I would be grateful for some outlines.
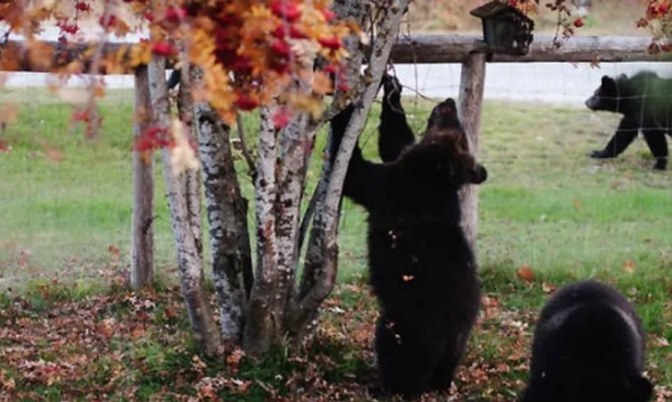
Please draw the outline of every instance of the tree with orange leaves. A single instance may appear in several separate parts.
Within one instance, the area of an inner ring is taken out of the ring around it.
[[[153,110],[137,117],[149,121],[136,142],[136,152],[146,156],[158,148],[162,153],[184,297],[194,333],[206,354],[217,354],[222,342],[243,347],[248,354],[259,356],[273,344],[288,339],[297,344],[314,328],[321,302],[330,294],[336,277],[338,213],[341,187],[348,161],[375,95],[408,0],[379,0],[368,3],[357,0],[190,0],[107,0],[100,2],[85,0],[0,0],[0,21],[27,38],[21,47],[0,46],[0,70],[19,71],[27,65],[64,76],[89,72],[146,71]],[[307,168],[319,127],[352,99],[360,104],[352,118],[334,166],[325,163],[313,201],[313,215],[301,216]],[[258,110],[262,117],[255,157],[241,134],[239,140],[255,185],[255,230],[248,229],[247,202],[240,193],[239,172],[233,164],[230,128],[239,125],[240,113]],[[93,15],[102,32],[98,41],[86,46],[82,57],[63,63],[55,49],[33,38],[46,21],[55,21],[61,32],[59,43],[64,51],[83,47],[77,40],[83,19]],[[63,99],[74,104],[73,120],[84,122],[92,136],[100,119],[94,101],[103,94],[101,82],[94,76],[85,91],[58,89]],[[639,24],[652,30],[656,50],[670,50],[670,0],[647,0],[648,10]],[[213,277],[220,315],[220,326],[216,326],[204,287],[200,187],[205,188]],[[150,33],[149,39],[105,53],[105,35],[112,32],[120,36],[146,28]],[[180,110],[177,118],[170,117],[170,95],[163,77],[169,65],[182,71],[178,99]],[[570,35],[584,23],[571,16],[566,0],[554,0],[547,5],[558,13],[563,35]],[[503,0],[532,14],[540,1]],[[302,278],[296,286],[300,256],[305,250]],[[251,232],[255,238],[257,254],[253,259],[250,245]]]

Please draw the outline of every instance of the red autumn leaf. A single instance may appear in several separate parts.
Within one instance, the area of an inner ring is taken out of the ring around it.
[[[276,0],[271,3],[270,8],[272,13],[276,16],[284,19],[290,22],[293,22],[300,18],[301,12],[297,4],[289,1],[283,0]]]
[[[139,152],[146,152],[156,149],[154,141],[150,138],[146,137],[139,137],[141,138],[136,139],[134,143],[134,149]]]
[[[252,98],[245,94],[239,94],[236,101],[236,104],[239,109],[246,111],[250,111],[254,109],[259,106],[259,102],[255,99]]]
[[[0,152],[8,152],[10,149],[10,147],[0,140]]]
[[[111,245],[108,245],[108,252],[112,255],[116,257],[119,257],[120,255],[120,249],[114,245],[113,244],[109,244]]]
[[[99,18],[99,24],[104,28],[111,28],[116,26],[118,21],[116,16],[114,15],[108,15],[106,19],[106,16],[104,15]]]
[[[88,107],[83,109],[77,110],[73,112],[71,116],[71,120],[74,122],[86,122],[90,121],[91,116],[90,115]]]
[[[648,20],[647,20],[644,18],[640,18],[636,23],[636,27],[639,28],[643,28],[648,26],[649,24]]]
[[[337,50],[341,48],[342,46],[342,42],[338,38],[334,36],[335,37],[321,38],[318,41],[322,47],[332,50]]]
[[[239,58],[235,60],[231,68],[233,71],[239,74],[245,75],[249,75],[252,71],[252,65],[249,59],[245,57],[239,57]]]
[[[271,60],[269,64],[269,68],[274,71],[280,74],[282,74],[286,73],[290,70],[290,66],[287,60]]]
[[[177,54],[178,50],[172,45],[167,42],[163,41],[164,42],[160,42],[154,43],[151,50],[155,55],[167,57]]]
[[[186,18],[187,14],[186,10],[184,8],[180,7],[171,7],[166,11],[165,15],[165,19],[170,22],[177,23],[185,18]]]
[[[288,124],[290,120],[292,115],[291,111],[287,108],[283,107],[278,109],[272,116],[272,121],[275,127],[279,129],[279,128],[283,128]]]
[[[272,33],[272,36],[279,39],[283,39],[288,36],[294,39],[303,39],[308,36],[295,26],[293,25],[280,24],[276,28]]]
[[[529,266],[525,265],[520,267],[516,273],[516,276],[521,279],[525,281],[530,282],[534,279],[534,273]]]
[[[328,21],[329,21],[333,20],[336,16],[336,14],[332,11],[328,9],[322,10],[323,17]]]
[[[163,147],[171,147],[174,145],[172,139],[170,139],[168,130],[160,127],[149,127],[143,135],[137,138],[134,143],[134,150],[141,153],[151,151]]]
[[[337,87],[337,89],[344,92],[348,92],[350,89],[349,85],[345,82],[341,82]]]
[[[336,74],[340,69],[339,67],[332,64],[330,64],[325,67],[323,71],[327,73]]]
[[[75,24],[71,24],[63,23],[59,25],[58,25],[62,33],[70,34],[72,35],[76,34],[79,30],[79,26]]]
[[[78,11],[86,12],[90,12],[91,10],[91,8],[89,4],[85,3],[82,1],[78,1],[75,5],[75,9]]]
[[[279,58],[288,58],[290,54],[291,50],[289,45],[285,40],[275,39],[271,42],[270,47],[271,51]]]

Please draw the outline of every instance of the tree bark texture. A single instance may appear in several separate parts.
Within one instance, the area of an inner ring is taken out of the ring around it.
[[[221,331],[226,341],[241,342],[245,319],[245,312],[253,281],[252,262],[247,217],[248,205],[241,192],[230,144],[230,128],[224,125],[216,111],[206,102],[198,102],[193,105],[199,134],[199,153],[203,169],[207,217],[209,224],[209,242],[212,258],[212,274],[220,311]]]
[[[310,332],[316,324],[319,306],[330,293],[335,283],[337,270],[338,245],[337,241],[339,209],[343,183],[352,152],[363,129],[371,106],[378,91],[381,79],[386,67],[392,47],[398,33],[402,14],[408,4],[408,0],[392,0],[387,4],[376,30],[376,36],[368,59],[369,63],[365,71],[364,85],[361,97],[349,123],[333,166],[329,175],[329,181],[322,199],[317,206],[306,257],[305,268],[299,295],[300,300],[293,312],[292,317],[294,328],[298,330],[298,339]],[[345,0],[335,5],[335,10],[350,18],[361,18],[364,5],[357,0]],[[348,76],[359,77],[357,66],[352,61],[348,63],[350,70]]]
[[[269,106],[261,107],[261,124],[259,138],[257,175],[255,184],[257,257],[255,278],[248,305],[248,318],[244,330],[243,345],[246,353],[252,357],[257,357],[268,350],[275,338],[274,330],[277,326],[278,320],[282,321],[282,317],[276,317],[273,307],[278,294],[274,291],[277,274],[278,248],[276,232],[276,216],[275,211],[277,191],[276,177],[277,159],[276,139],[277,133],[271,118],[273,111]]]
[[[481,111],[483,98],[486,67],[486,53],[472,53],[462,65],[458,107],[461,120],[468,139],[471,153],[478,159],[480,148]],[[461,222],[469,243],[476,254],[477,248],[476,240],[478,225],[478,185],[465,185],[459,192],[462,216]]]
[[[143,154],[134,150],[132,158],[133,170],[133,189],[134,197],[132,223],[131,280],[131,287],[136,289],[151,285],[154,279],[154,246],[153,217],[154,191],[153,164],[153,158],[151,154]],[[134,138],[140,137],[149,128],[151,107],[147,66],[140,66],[135,73],[135,93],[134,108],[136,121],[133,127],[133,134]]]
[[[277,295],[274,305],[275,316],[283,316],[282,322],[276,322],[276,334],[284,336],[291,324],[286,318],[294,307],[296,288],[295,283],[301,236],[300,231],[301,209],[309,161],[313,151],[318,124],[306,113],[299,113],[294,116],[286,127],[281,132],[279,137],[277,185],[276,214],[276,232],[278,248],[277,275],[275,283]],[[312,89],[311,83],[312,77],[301,77],[296,83],[297,89],[305,93],[310,93]],[[314,62],[306,60],[303,67],[308,71],[312,66]]]
[[[194,336],[201,346],[204,353],[209,356],[214,356],[218,351],[221,339],[220,334],[208,303],[208,298],[203,286],[203,273],[202,248],[199,243],[201,235],[194,232],[200,231],[200,195],[200,188],[197,176],[188,171],[176,177],[172,172],[169,148],[162,148],[162,160],[171,217],[171,225],[174,236],[182,291]],[[151,99],[153,107],[154,124],[159,127],[170,128],[169,100],[165,78],[165,58],[153,58],[148,67]],[[198,218],[199,224],[196,228],[194,224]]]

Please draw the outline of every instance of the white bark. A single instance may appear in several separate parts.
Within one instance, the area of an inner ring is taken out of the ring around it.
[[[268,107],[261,107],[261,125],[259,137],[257,178],[255,184],[256,212],[257,262],[256,272],[248,306],[248,319],[244,331],[243,345],[247,353],[252,356],[258,356],[269,348],[274,339],[275,320],[282,320],[282,317],[275,317],[273,313],[274,283],[277,276],[278,247],[276,233],[275,202],[277,193],[276,180],[276,131],[271,119],[273,111]]]
[[[202,255],[197,244],[200,234],[196,235],[193,223],[198,212],[194,209],[195,205],[196,178],[187,172],[177,177],[172,173],[170,149],[162,148],[162,155],[163,167],[171,216],[171,225],[174,236],[183,297],[185,301],[194,336],[201,346],[205,354],[211,356],[216,354],[221,340],[203,288],[203,282]],[[153,58],[148,67],[150,92],[153,108],[154,124],[159,127],[170,128],[170,121],[168,95],[165,79],[165,58]]]
[[[216,112],[209,104],[200,102],[193,105],[199,133],[199,147],[204,176],[207,216],[209,224],[209,235],[212,260],[212,272],[220,313],[221,330],[225,340],[239,343],[242,339],[242,333],[245,321],[244,313],[252,283],[252,266],[249,235],[247,223],[247,201],[242,196],[230,146],[230,132],[228,127],[224,125]]]
[[[309,160],[312,152],[316,131],[315,125],[306,112],[296,114],[281,132],[279,137],[277,198],[276,217],[276,230],[278,250],[277,275],[275,286],[276,293],[274,307],[275,315],[284,317],[282,321],[276,321],[276,332],[284,336],[285,329],[285,312],[292,309],[293,298],[295,293],[295,277],[300,247],[300,212]],[[310,81],[313,77],[307,77],[297,83],[297,90],[307,93],[312,91]],[[311,63],[302,66],[307,70],[313,67]]]
[[[338,249],[337,238],[339,208],[343,183],[351,155],[359,136],[363,129],[371,106],[376,95],[389,58],[390,53],[398,32],[403,10],[407,8],[408,0],[391,0],[388,5],[376,29],[376,35],[369,58],[369,64],[365,74],[365,84],[359,105],[355,110],[349,123],[333,166],[323,200],[317,208],[311,238],[306,257],[306,267],[300,293],[301,299],[293,314],[292,320],[295,326],[302,333],[310,331],[315,322],[316,313],[323,300],[330,294],[336,279]],[[362,6],[360,2],[348,0],[344,2],[344,7],[354,10]],[[349,63],[351,76],[358,74],[351,69],[357,68],[356,63]],[[355,11],[352,15],[357,15]]]

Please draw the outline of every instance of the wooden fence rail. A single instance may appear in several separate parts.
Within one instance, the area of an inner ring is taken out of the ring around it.
[[[483,46],[478,40],[481,36],[457,35],[415,35],[400,38],[392,49],[391,62],[398,64],[459,63],[462,67],[458,109],[473,153],[478,156],[480,137],[480,118],[486,70],[486,59]],[[651,39],[645,37],[627,37],[609,36],[575,37],[560,41],[561,46],[556,47],[554,37],[540,35],[535,38],[527,55],[521,56],[494,55],[491,62],[671,62],[670,54],[652,54],[647,51]],[[86,55],[91,53],[90,45],[65,45],[58,42],[42,42],[32,51],[23,48],[23,42],[14,40],[0,45],[0,71],[46,72],[65,67],[74,60],[84,61],[84,72],[90,72],[91,62]],[[152,199],[143,196],[144,191],[153,191],[152,166],[144,166],[142,172],[138,168],[139,154],[134,157],[134,185],[135,199],[133,223],[133,276],[136,286],[142,286],[150,281],[153,273],[151,232],[145,231],[152,219]],[[476,186],[467,186],[460,193],[463,212],[462,224],[474,250],[478,222],[478,198]],[[122,65],[116,70],[108,70],[106,63],[99,63],[98,74],[136,74],[136,91],[147,92],[146,77],[142,77],[144,69],[133,70]],[[102,57],[124,54],[128,58],[131,43],[105,43]],[[45,49],[52,47],[52,60],[45,60]],[[141,94],[136,94],[137,107],[146,101]],[[135,126],[136,135],[142,131],[142,127]]]
[[[523,57],[495,54],[491,62],[625,62],[629,61],[666,62],[672,61],[669,53],[650,54],[647,50],[650,41],[648,37],[607,36],[597,36],[573,37],[566,40],[559,39],[560,47],[554,46],[554,37],[549,35],[538,35],[532,43],[528,54]],[[392,51],[391,60],[396,64],[465,63],[470,53],[483,52],[483,45],[477,41],[481,36],[473,35],[415,35],[400,37]],[[44,41],[34,52],[23,50],[23,40],[10,40],[0,46],[0,71],[49,72],[55,68],[64,67],[74,60],[84,60],[84,71],[89,72],[91,66],[85,54],[91,50],[91,45],[83,44],[72,44],[66,45],[56,41]],[[128,49],[132,43],[121,43],[109,42],[104,45],[103,54],[108,55],[123,53],[128,57]],[[110,71],[105,63],[100,63],[98,74],[133,74],[132,68],[122,66],[119,70]],[[51,64],[44,59],[43,52],[47,46],[53,49]]]

